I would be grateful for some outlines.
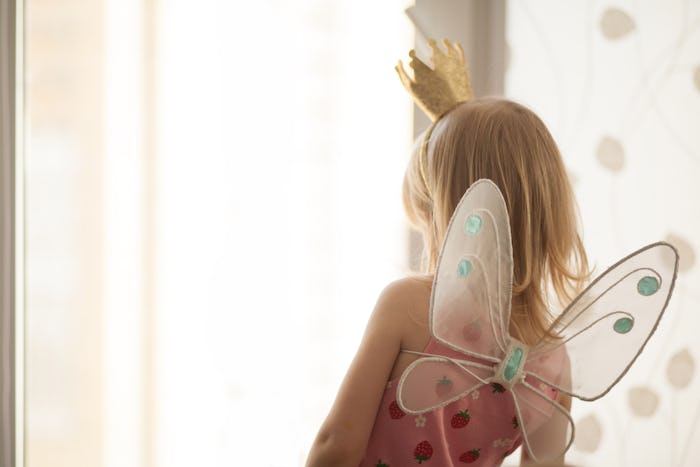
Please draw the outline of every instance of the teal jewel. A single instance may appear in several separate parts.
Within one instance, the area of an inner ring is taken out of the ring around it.
[[[442,377],[442,378],[438,380],[437,384],[443,386],[448,386],[452,384],[452,381],[448,378],[445,376]]]
[[[642,295],[648,296],[652,295],[658,291],[659,287],[659,281],[654,277],[650,276],[646,276],[639,280],[637,287],[638,292]]]
[[[616,320],[613,326],[614,331],[620,334],[626,334],[632,329],[634,324],[633,319],[627,317]]]
[[[471,214],[468,218],[465,224],[465,229],[468,235],[474,235],[478,233],[482,226],[482,221],[481,217],[475,214]]]
[[[514,378],[518,371],[520,367],[522,362],[523,352],[522,348],[516,347],[512,352],[506,364],[504,371],[504,377],[506,381],[510,381]]]
[[[470,273],[473,268],[473,266],[471,262],[465,259],[460,261],[457,268],[459,276],[464,277],[465,277]]]

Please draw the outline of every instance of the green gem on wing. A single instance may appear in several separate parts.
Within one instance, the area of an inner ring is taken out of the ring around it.
[[[620,334],[625,334],[629,332],[633,327],[634,323],[633,319],[626,317],[616,320],[613,326],[614,331]]]
[[[475,214],[471,214],[467,219],[465,225],[465,229],[468,235],[476,235],[480,230],[482,226],[482,221],[481,217]]]
[[[468,260],[464,259],[466,260],[461,260],[458,265],[457,270],[460,277],[465,277],[470,273],[473,268],[473,267],[472,263]]]
[[[435,392],[439,397],[443,397],[450,393],[453,387],[453,383],[447,376],[443,376],[440,380],[438,380],[436,385]]]
[[[507,361],[507,363],[504,369],[504,377],[506,381],[511,381],[515,376],[520,368],[524,352],[522,348],[516,347],[511,353]]]
[[[646,276],[639,280],[637,285],[637,289],[640,294],[646,296],[652,295],[658,291],[659,287],[659,282],[657,278],[650,276]]]

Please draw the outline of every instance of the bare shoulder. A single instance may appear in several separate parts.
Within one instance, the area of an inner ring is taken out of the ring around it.
[[[358,465],[362,459],[388,381],[399,367],[397,362],[402,361],[403,357],[401,352],[410,336],[410,320],[406,320],[406,311],[417,307],[420,302],[429,302],[430,282],[414,278],[406,278],[393,282],[385,287],[379,298],[367,326],[360,346],[341,386],[332,408],[317,437],[309,457],[307,466],[348,465]]]
[[[413,305],[424,302],[429,299],[432,285],[432,276],[410,276],[392,282],[386,286],[379,297],[378,304],[389,308],[399,307],[404,309]]]
[[[402,350],[423,351],[428,343],[430,338],[428,321],[430,297],[432,288],[432,276],[412,276],[395,281],[388,285],[382,293],[376,307],[377,322],[385,326],[390,326],[398,339]],[[401,352],[397,356],[390,374],[390,380],[398,377],[417,356]]]

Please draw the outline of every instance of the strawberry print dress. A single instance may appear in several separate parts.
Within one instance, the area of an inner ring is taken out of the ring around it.
[[[359,465],[369,467],[403,467],[415,465],[423,465],[441,467],[460,466],[468,464],[475,466],[496,466],[501,464],[504,458],[517,449],[522,442],[513,401],[505,388],[497,383],[483,386],[449,405],[418,415],[403,413],[397,402],[398,377],[387,384],[363,461]],[[423,353],[459,358],[465,357],[461,354],[431,339]],[[436,381],[435,391],[449,388],[450,381],[446,379]],[[539,386],[552,400],[558,397],[557,391],[552,388]],[[561,368],[559,362],[553,362],[553,366]]]

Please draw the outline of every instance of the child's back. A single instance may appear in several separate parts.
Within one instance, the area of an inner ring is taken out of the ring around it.
[[[466,101],[443,112],[435,111],[437,117],[407,167],[403,197],[407,213],[414,226],[423,234],[425,249],[425,276],[400,280],[388,286],[380,297],[355,358],[341,386],[336,401],[318,435],[308,461],[309,466],[372,465],[406,466],[431,460],[430,465],[449,466],[464,462],[485,465],[496,465],[521,442],[512,400],[500,384],[488,384],[449,405],[418,415],[405,414],[396,402],[396,380],[419,356],[409,351],[465,359],[465,355],[443,346],[432,338],[428,324],[432,281],[452,214],[468,188],[479,179],[491,179],[503,195],[512,239],[512,307],[507,327],[511,336],[528,346],[547,339],[557,339],[549,333],[549,294],[563,302],[581,288],[581,280],[587,276],[586,256],[579,238],[573,194],[557,147],[542,121],[526,107],[499,98]],[[537,422],[542,441],[534,438],[530,442],[552,446],[552,452],[562,452],[567,428],[558,422],[547,424],[549,414],[542,410]],[[543,372],[549,373],[551,382],[567,370],[564,348],[549,361],[541,363]],[[571,400],[546,387],[538,389],[568,409]],[[437,380],[434,391],[449,390],[450,380]],[[425,65],[414,64],[414,70],[430,74]]]
[[[504,457],[523,443],[523,459],[535,458],[559,465],[573,438],[569,394],[588,401],[602,397],[626,373],[657,326],[672,292],[678,268],[678,252],[663,241],[639,249],[600,275],[575,299],[588,275],[587,258],[578,233],[574,198],[559,151],[544,124],[533,112],[514,102],[498,99],[473,99],[460,48],[446,44],[446,55],[432,41],[434,69],[413,59],[415,82],[399,67],[401,79],[433,121],[409,163],[404,182],[404,203],[409,219],[424,236],[424,276],[395,281],[384,290],[369,321],[364,338],[310,454],[308,466],[369,466],[402,467],[418,463],[443,467],[468,463],[475,465],[500,465]],[[572,301],[558,318],[549,311]]]
[[[385,290],[375,311],[375,318],[383,322],[381,315],[386,314],[393,327],[401,330],[400,343],[402,352],[397,355],[377,411],[375,421],[361,466],[401,466],[431,460],[431,464],[446,467],[466,462],[478,465],[497,465],[522,443],[513,400],[505,389],[497,385],[486,385],[472,392],[466,397],[435,410],[419,415],[408,414],[402,411],[397,401],[397,388],[399,379],[406,368],[420,356],[406,351],[464,359],[464,355],[437,342],[430,334],[428,325],[431,278],[424,276],[404,279],[394,282]],[[564,364],[562,352],[558,358],[551,358],[546,362],[550,373],[559,374]],[[568,404],[554,389],[540,387],[553,399]],[[437,381],[435,391],[448,391],[449,380]],[[356,407],[357,411],[366,407]]]

